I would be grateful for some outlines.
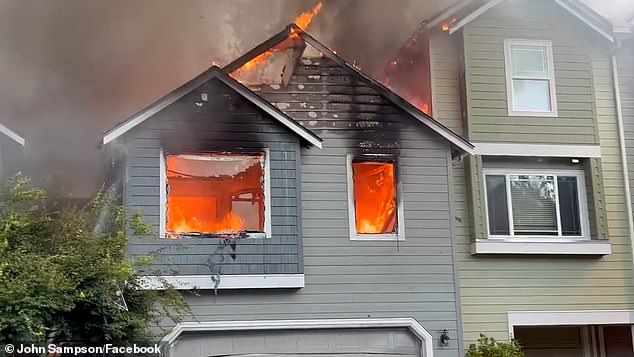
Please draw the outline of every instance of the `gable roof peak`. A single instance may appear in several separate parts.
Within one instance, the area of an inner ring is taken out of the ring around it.
[[[468,141],[428,115],[424,113],[407,101],[377,81],[347,62],[339,56],[331,49],[320,42],[306,31],[292,22],[281,31],[252,49],[223,68],[229,74],[233,73],[247,63],[263,53],[268,51],[292,36],[298,36],[304,43],[309,45],[347,71],[353,76],[361,80],[380,95],[435,132],[440,135],[463,153],[470,154],[474,154],[474,146]],[[302,56],[298,56],[298,60]]]

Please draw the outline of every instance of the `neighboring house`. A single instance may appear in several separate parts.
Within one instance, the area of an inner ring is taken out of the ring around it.
[[[465,344],[474,343],[480,332],[499,339],[518,338],[525,346],[528,356],[633,356],[630,326],[634,324],[634,286],[631,233],[632,224],[625,186],[611,54],[615,44],[611,25],[576,0],[475,0],[461,2],[423,23],[418,36],[429,40],[431,91],[431,112],[433,117],[474,143],[476,154],[454,165],[457,250]],[[634,93],[631,85],[623,83],[622,96]],[[624,113],[634,123],[630,112],[624,107],[634,102],[623,98]],[[632,61],[630,56],[628,71],[631,80]],[[634,144],[629,155],[634,157]]]
[[[464,355],[455,264],[453,185],[453,164],[473,151],[473,145],[348,64],[309,35],[292,25],[223,69],[213,67],[104,134],[103,144],[123,154],[124,202],[130,214],[140,210],[157,233],[150,237],[133,237],[128,253],[135,257],[157,252],[156,264],[144,272],[148,289],[160,289],[166,281],[183,290],[196,289],[198,294],[184,293],[194,315],[171,329],[165,338],[171,356],[256,355],[396,355],[456,357]],[[249,84],[241,84],[226,73]]]
[[[0,179],[6,181],[24,169],[24,152],[23,148],[27,144],[24,138],[0,123]]]

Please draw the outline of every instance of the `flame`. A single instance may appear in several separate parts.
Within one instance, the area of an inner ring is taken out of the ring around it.
[[[169,238],[178,238],[180,234],[196,233],[207,234],[238,233],[246,230],[253,231],[263,231],[264,193],[262,184],[263,170],[263,159],[262,155],[202,154],[200,155],[171,155],[166,158],[167,178],[169,188],[167,200],[167,230]]]
[[[398,52],[396,56],[389,62],[381,76],[378,77],[379,82],[406,100],[421,111],[431,116],[431,92],[430,83],[429,54],[426,39],[414,33],[405,43]]]
[[[315,16],[320,12],[323,6],[322,2],[319,2],[311,11],[305,12],[301,14],[293,21],[298,27],[302,29],[306,29],[310,24]]]
[[[364,234],[373,234],[392,233],[396,231],[396,187],[394,177],[394,164],[389,162],[353,162],[352,166],[353,174],[355,213],[356,222],[355,223],[357,233]]]
[[[235,72],[234,78],[239,77],[240,72],[248,72],[253,71],[263,64],[266,63],[270,56],[276,52],[281,50],[279,49],[271,49],[267,51],[262,53],[243,65],[242,67]],[[293,23],[295,23],[299,28],[303,29],[307,29],[311,23],[313,19],[321,10],[323,6],[322,2],[320,2],[310,11],[304,12],[294,19]],[[289,39],[295,39],[298,37],[298,33],[294,29]]]

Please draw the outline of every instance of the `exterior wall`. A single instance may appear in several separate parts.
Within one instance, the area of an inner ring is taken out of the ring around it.
[[[580,32],[593,36],[579,21],[551,0],[507,0],[494,7],[463,28],[468,93],[469,125],[468,137],[473,142],[495,142],[581,144],[597,144],[599,140],[596,122],[596,111],[593,105],[592,76],[591,62],[587,54],[588,46],[584,36],[578,36]],[[508,117],[508,111],[504,55],[504,41],[506,39],[552,40],[559,117]]]
[[[235,261],[226,255],[223,262],[217,250],[221,240],[212,238],[161,239],[156,236],[135,238],[129,248],[129,254],[134,257],[156,254],[155,264],[144,268],[144,272],[171,275],[208,275],[217,273],[217,267],[212,274],[209,263],[219,266],[221,274],[257,274],[302,273],[301,246],[298,231],[298,208],[297,179],[300,147],[297,136],[216,79],[182,98],[126,134],[127,159],[126,164],[125,204],[131,214],[138,210],[143,213],[145,221],[152,225],[154,231],[159,231],[160,189],[159,181],[160,147],[167,152],[229,151],[270,148],[271,200],[272,237],[268,239],[239,239]],[[208,93],[208,100],[200,107],[194,102],[201,102],[201,93]]]
[[[499,339],[508,339],[507,311],[634,309],[634,290],[630,244],[623,195],[624,189],[618,145],[614,96],[611,78],[610,53],[608,45],[566,12],[547,1],[531,1],[507,0],[467,25],[464,31],[464,48],[466,59],[469,129],[466,133],[471,141],[570,144],[601,144],[602,159],[592,159],[592,171],[588,174],[596,178],[597,189],[604,192],[589,198],[604,208],[602,219],[600,212],[588,212],[594,219],[604,222],[594,230],[603,230],[605,234],[595,233],[600,238],[610,238],[613,254],[604,257],[536,256],[501,255],[497,256],[471,256],[470,244],[478,232],[486,232],[486,220],[482,207],[472,208],[471,194],[481,195],[482,184],[479,175],[468,175],[470,171],[480,172],[482,163],[481,157],[471,157],[456,166],[454,177],[456,216],[456,235],[463,325],[465,344],[474,343],[480,333]],[[503,49],[503,40],[506,36],[520,38],[552,39],[553,45],[560,118],[509,118],[507,112]],[[436,34],[431,43],[434,117],[454,130],[459,130],[458,115],[451,106],[459,104],[460,77],[443,70],[443,63],[449,58],[459,58],[461,54],[447,45],[447,37],[460,46],[460,34]],[[452,103],[444,110],[437,110],[444,103]],[[529,5],[535,4],[536,11],[526,11]],[[511,16],[521,12],[522,18]],[[634,118],[630,129],[634,134]],[[634,143],[630,154],[634,159]]]
[[[305,287],[297,290],[219,291],[217,297],[210,291],[203,291],[198,295],[186,295],[197,321],[230,320],[337,318],[396,317],[413,317],[434,336],[435,357],[462,356],[458,335],[459,318],[451,234],[452,228],[450,206],[451,191],[449,169],[451,161],[448,143],[443,139],[381,98],[372,89],[357,81],[332,62],[324,58],[312,61],[301,60],[286,91],[270,85],[254,88],[258,93],[323,138],[323,149],[302,148],[301,185],[302,217]],[[352,241],[349,237],[348,202],[346,179],[346,153],[360,154],[369,152],[398,154],[399,176],[404,206],[405,241]],[[437,347],[438,330],[447,329],[451,338],[449,347]]]

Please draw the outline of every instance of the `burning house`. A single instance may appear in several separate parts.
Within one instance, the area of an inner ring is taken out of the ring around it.
[[[343,354],[399,354],[417,356],[460,356],[462,352],[460,312],[455,271],[452,164],[473,151],[473,145],[342,59],[295,24],[291,25],[222,69],[215,66],[105,133],[103,143],[107,149],[118,152],[124,178],[123,200],[130,214],[140,210],[156,232],[152,237],[134,237],[128,251],[132,257],[155,253],[154,265],[144,270],[147,289],[162,289],[166,281],[184,292],[194,316],[187,316],[164,337],[172,356],[203,356],[229,354]]]

